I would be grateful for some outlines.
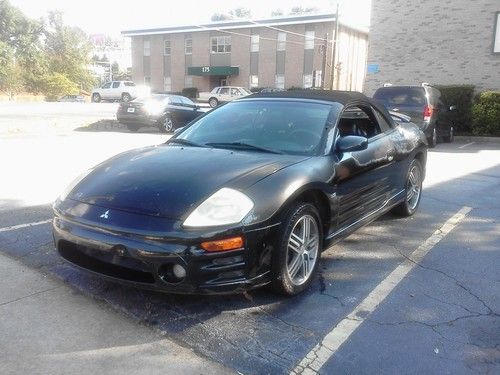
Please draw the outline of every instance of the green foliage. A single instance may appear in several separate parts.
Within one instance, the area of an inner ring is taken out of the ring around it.
[[[476,95],[472,109],[472,130],[474,135],[489,136],[500,136],[500,92],[486,91]]]
[[[442,98],[447,105],[452,105],[456,106],[456,111],[450,112],[456,134],[470,134],[472,130],[471,128],[472,118],[471,108],[474,95],[474,85],[443,85],[437,87],[440,91],[442,95]]]
[[[191,99],[196,99],[198,96],[199,91],[198,88],[194,87],[190,87],[192,88],[184,88],[182,91],[182,95]]]
[[[78,86],[64,75],[60,73],[51,73],[41,79],[41,84],[43,92],[46,96],[46,101],[54,101],[58,99],[62,95],[78,94],[79,90]]]

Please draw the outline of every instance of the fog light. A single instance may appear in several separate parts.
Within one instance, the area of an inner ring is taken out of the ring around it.
[[[186,269],[182,266],[179,264],[175,264],[173,267],[173,273],[175,277],[179,279],[183,279],[186,275]]]

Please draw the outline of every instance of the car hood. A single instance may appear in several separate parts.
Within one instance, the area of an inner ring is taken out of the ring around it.
[[[205,199],[222,187],[229,187],[243,191],[260,180],[281,169],[307,159],[305,156],[280,155],[249,151],[241,151],[211,148],[186,147],[168,144],[124,152],[97,166],[81,181],[75,186],[68,196],[69,199],[106,208],[174,219],[180,219]]]

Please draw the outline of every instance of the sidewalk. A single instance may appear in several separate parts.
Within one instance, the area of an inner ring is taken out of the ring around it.
[[[0,373],[5,374],[32,373],[41,374],[79,374],[84,373],[107,374],[217,374],[231,373],[229,370],[218,364],[199,357],[189,349],[179,346],[151,329],[133,322],[120,314],[109,309],[103,304],[77,293],[62,283],[31,269],[8,257],[0,254],[0,274],[2,278],[0,285]]]

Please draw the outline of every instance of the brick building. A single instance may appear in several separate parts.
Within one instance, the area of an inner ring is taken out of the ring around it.
[[[418,84],[425,82],[436,84],[473,84],[479,89],[489,89],[500,90],[500,0],[444,0],[440,1],[430,0],[372,0],[372,8],[367,71],[365,93],[372,94],[376,88],[387,82],[394,84]]]
[[[332,39],[335,28],[335,15],[329,14],[290,16],[256,20],[233,20],[206,24],[139,30],[123,31],[122,35],[131,37],[132,51],[132,73],[135,83],[148,83],[154,91],[179,91],[186,87],[196,87],[203,92],[221,84],[249,87],[321,87],[323,83],[329,84],[332,58]],[[333,88],[362,91],[366,68],[367,32],[340,23]],[[323,57],[326,51],[326,69]],[[328,43],[324,40],[328,34]]]

